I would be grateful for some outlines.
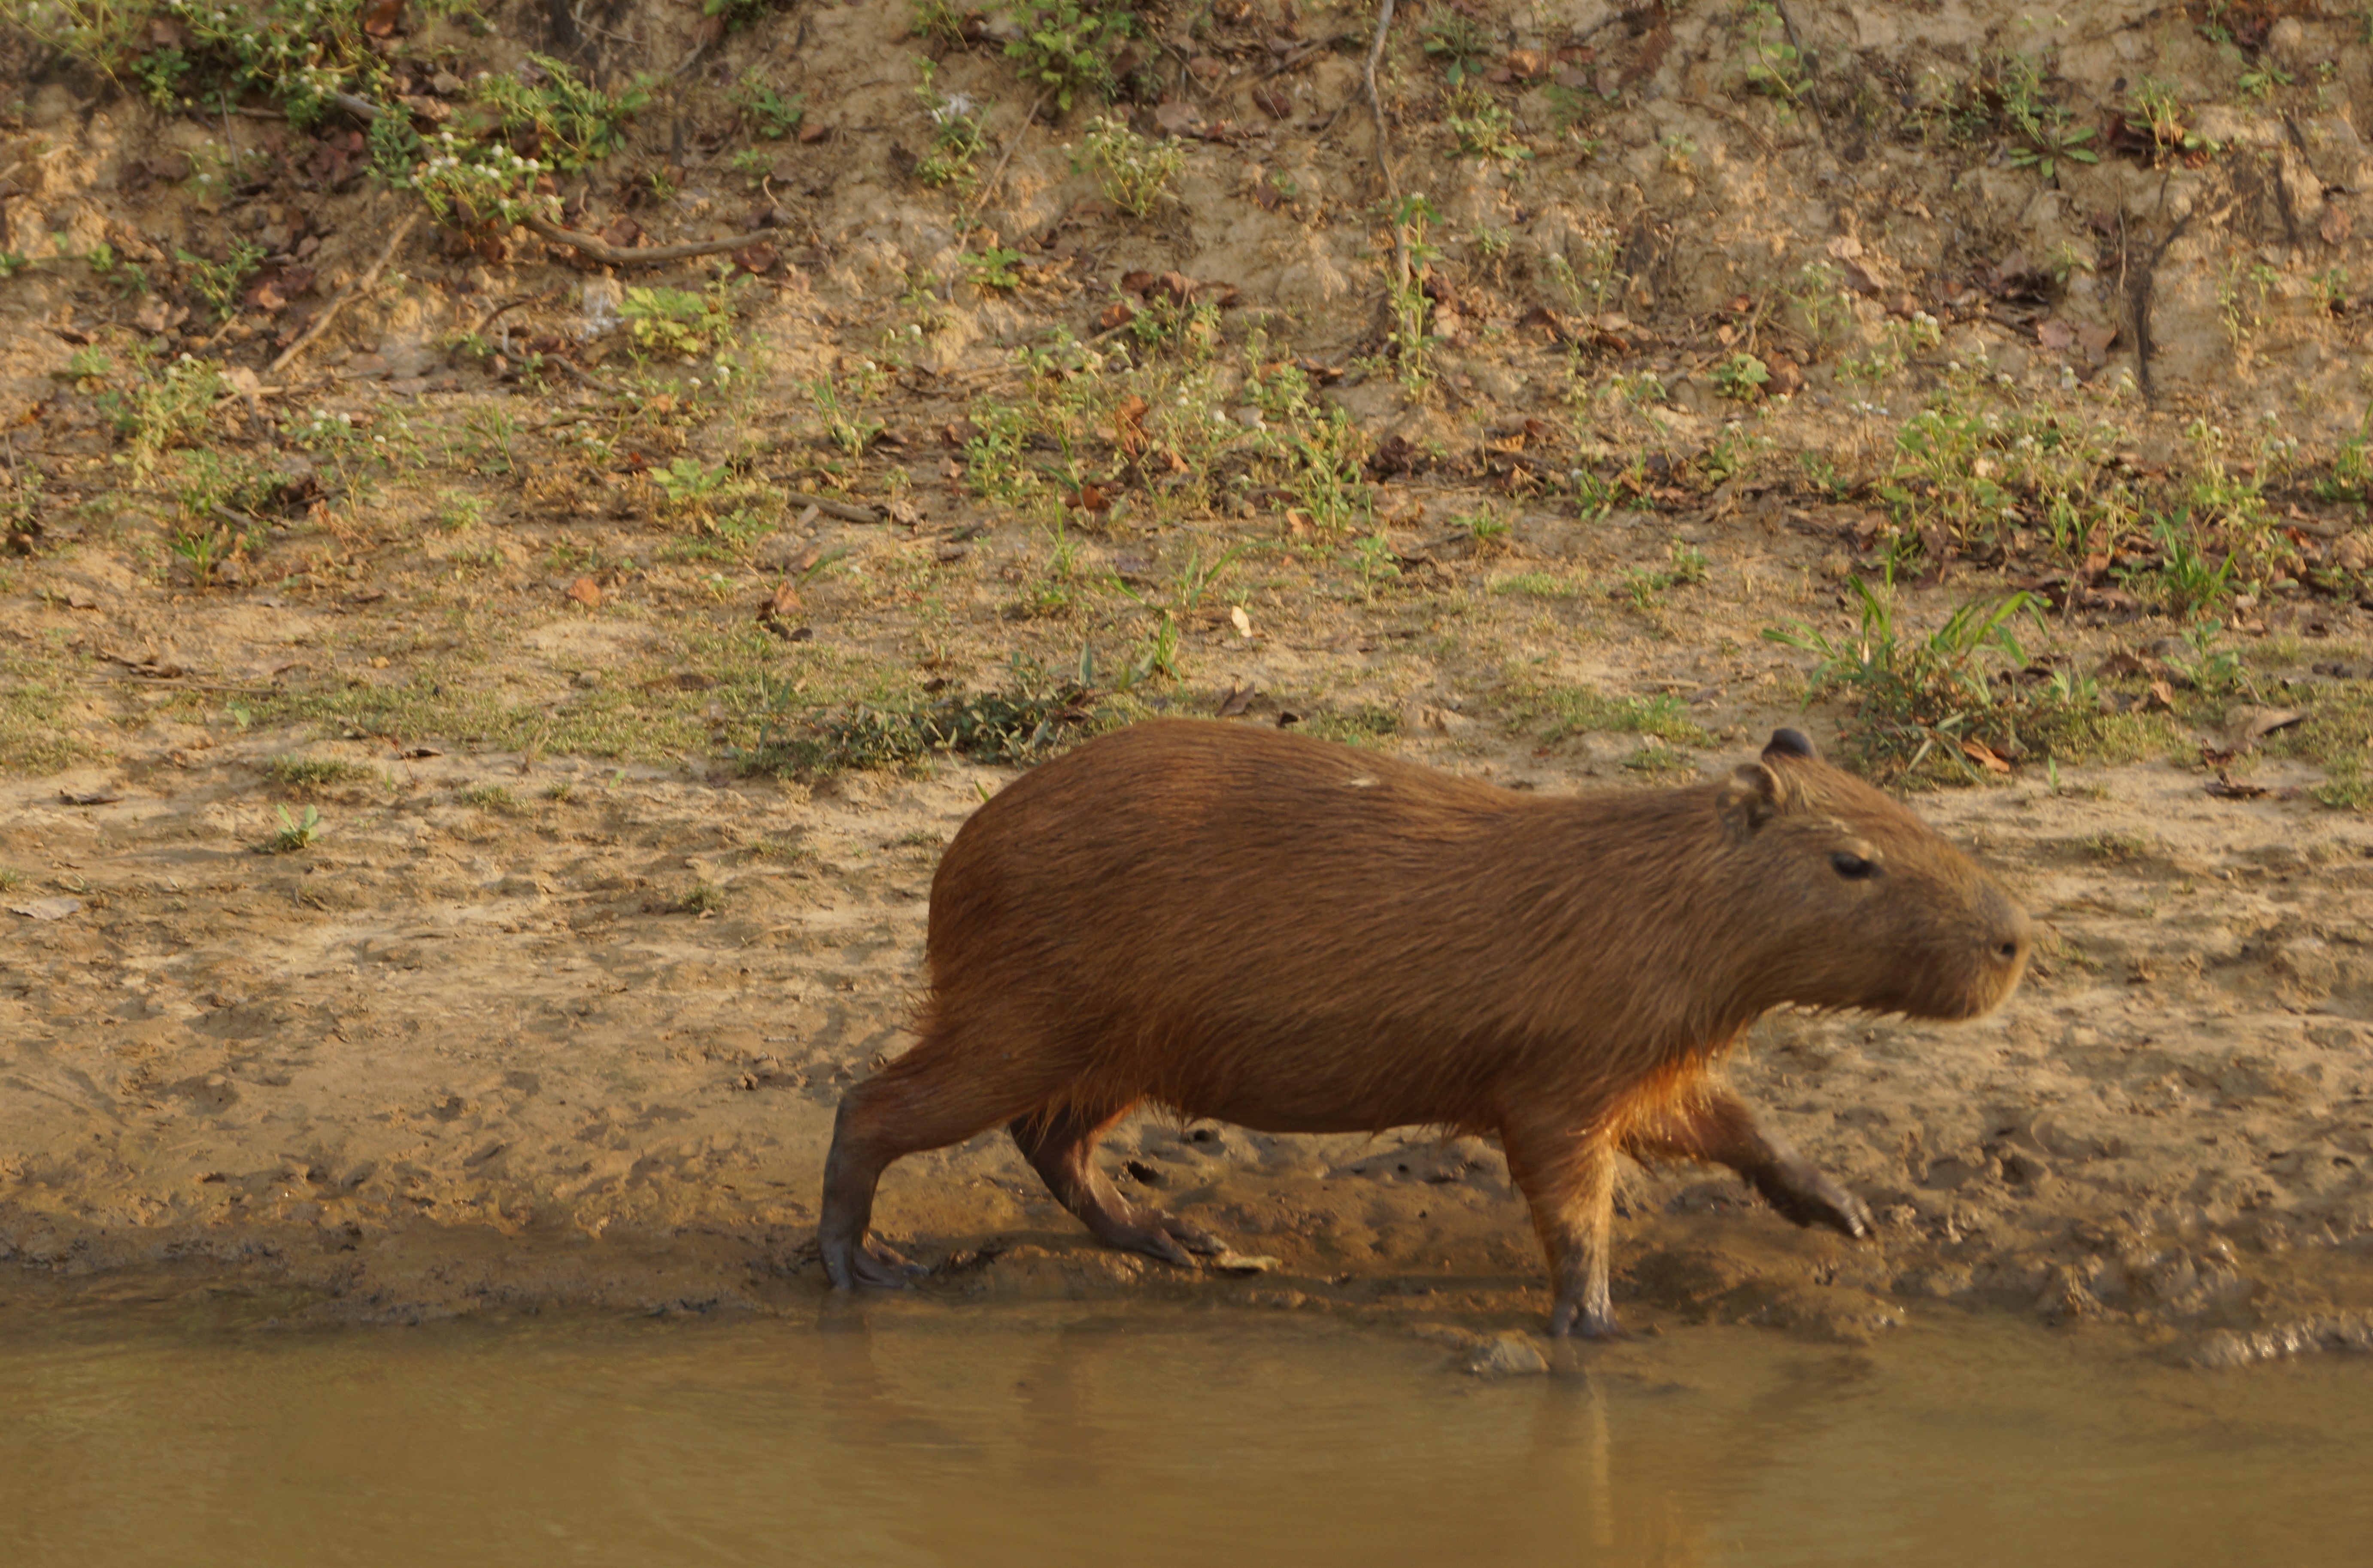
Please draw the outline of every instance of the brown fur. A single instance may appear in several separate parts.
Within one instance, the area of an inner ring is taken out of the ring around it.
[[[1793,1218],[1864,1235],[1867,1210],[1772,1136],[1708,1075],[1711,1063],[1757,1016],[1782,1003],[1967,1019],[1991,1010],[2015,988],[2028,951],[2027,919],[1991,879],[1897,802],[1818,760],[1801,736],[1782,731],[1759,760],[1715,785],[1558,797],[1517,792],[1268,729],[1176,720],[1141,724],[1090,743],[1020,778],[983,806],[956,836],[934,878],[927,947],[932,988],[917,1046],[844,1099],[828,1167],[819,1242],[836,1284],[894,1283],[906,1270],[865,1241],[875,1182],[891,1160],[1005,1124],[1059,1199],[1107,1242],[1176,1260],[1216,1245],[1189,1224],[1122,1201],[1090,1161],[1096,1137],[1141,1101],[1268,1131],[1341,1132],[1427,1123],[1499,1136],[1558,1277],[1557,1331],[1610,1332],[1606,1259],[1616,1151],[1731,1164]]]

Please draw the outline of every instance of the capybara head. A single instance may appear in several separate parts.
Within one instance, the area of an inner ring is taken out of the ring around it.
[[[1738,768],[1716,797],[1724,826],[1753,883],[1740,889],[1750,912],[1739,955],[1774,1000],[1944,1020],[1970,1019],[1989,1012],[2010,996],[2023,972],[2032,939],[2029,919],[1993,878],[1897,802],[1821,761],[1807,738],[1792,730],[1777,731],[1757,762]]]

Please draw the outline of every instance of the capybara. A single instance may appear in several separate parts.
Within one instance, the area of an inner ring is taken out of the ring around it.
[[[1771,1133],[1710,1072],[1716,1059],[1762,1012],[1783,1004],[1958,1021],[1986,1013],[2013,991],[2028,954],[2029,920],[1994,881],[1895,801],[1819,760],[1806,738],[1787,729],[1725,779],[1685,788],[1545,795],[1505,789],[1272,729],[1215,721],[1160,720],[1099,737],[1023,776],[982,805],[955,836],[932,883],[927,949],[931,988],[915,1047],[843,1098],[824,1179],[819,1248],[836,1287],[897,1285],[920,1271],[867,1236],[877,1181],[892,1161],[1004,1125],[1060,1202],[1107,1244],[1180,1264],[1220,1248],[1198,1226],[1121,1198],[1092,1161],[1099,1137],[1141,1101],[1270,1132],[1370,1132],[1411,1124],[1497,1137],[1547,1252],[1556,1290],[1551,1332],[1610,1335],[1609,1255],[1615,1156],[1698,1158],[1734,1167],[1790,1219],[1865,1235],[1868,1209]]]

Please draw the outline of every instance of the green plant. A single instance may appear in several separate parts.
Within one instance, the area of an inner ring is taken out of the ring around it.
[[[2098,164],[2099,153],[2087,145],[2096,135],[2094,127],[2076,125],[2065,107],[2044,95],[2042,67],[2025,56],[2006,55],[1994,64],[1993,87],[2003,125],[2013,140],[2006,158],[2013,166],[2032,169],[2047,180],[2055,180],[2061,161]]]
[[[1443,72],[1445,80],[1453,88],[1479,75],[1495,50],[1495,40],[1481,23],[1459,12],[1447,10],[1429,18],[1420,33],[1420,48]]]
[[[936,62],[918,56],[917,63],[922,77],[915,92],[934,126],[931,149],[916,162],[915,176],[928,185],[969,187],[975,175],[974,163],[987,145],[986,113],[988,106],[977,104],[966,94],[944,95],[935,88]]]
[[[503,131],[527,154],[563,170],[575,170],[603,159],[625,146],[626,123],[651,102],[657,76],[638,74],[619,88],[602,88],[581,80],[567,64],[545,54],[529,53],[526,64],[514,72],[481,76],[477,96],[498,114]]]
[[[240,293],[247,278],[253,275],[265,253],[263,247],[242,238],[230,240],[224,261],[210,262],[185,250],[176,250],[176,256],[186,271],[191,289],[211,307],[217,322],[227,320],[237,311]]]
[[[35,264],[30,258],[21,252],[0,250],[0,281],[5,281],[31,267]]]
[[[228,390],[216,366],[184,354],[160,363],[145,349],[134,348],[128,376],[120,373],[103,355],[90,361],[76,361],[103,379],[92,400],[125,442],[134,476],[145,479],[167,450],[193,442],[206,427],[216,404]]]
[[[433,141],[425,144],[409,174],[386,173],[391,184],[416,192],[438,222],[470,231],[507,230],[549,204],[536,190],[548,167],[543,159],[523,156],[506,143],[470,140],[440,128]]]
[[[1425,240],[1429,226],[1439,220],[1439,213],[1422,193],[1406,193],[1388,207],[1387,217],[1407,250],[1410,263],[1407,278],[1395,276],[1388,281],[1392,322],[1386,341],[1386,353],[1402,382],[1415,389],[1432,380],[1431,351],[1436,340],[1428,330],[1430,301],[1423,288],[1425,265],[1440,253]]]
[[[2015,670],[2028,662],[2014,628],[2021,619],[2041,622],[2032,598],[2022,591],[1972,600],[1958,605],[1940,626],[1922,638],[1898,627],[1893,585],[1877,588],[1858,577],[1849,579],[1859,607],[1856,632],[1841,638],[1801,622],[1763,628],[1764,638],[1816,654],[1808,696],[1842,693],[1853,705],[1850,744],[1864,763],[1911,775],[1932,757],[1944,757],[1968,777],[1979,771],[1969,748],[2016,753],[2016,705],[1999,697],[1989,678],[1991,664],[2001,662]]]
[[[1019,251],[1008,247],[992,246],[981,251],[963,252],[963,261],[969,281],[978,287],[1009,290],[1019,287],[1022,281],[1017,266],[1022,258]]]
[[[1102,192],[1118,209],[1140,218],[1149,216],[1171,181],[1187,162],[1188,147],[1175,140],[1151,141],[1137,133],[1123,121],[1100,114],[1090,121],[1083,140],[1085,150],[1084,167],[1094,173]]]
[[[909,0],[908,35],[914,38],[929,40],[953,47],[964,43],[964,15],[950,0]]]
[[[1666,693],[1653,696],[1610,696],[1583,685],[1519,689],[1514,706],[1521,723],[1538,726],[1541,740],[1555,741],[1587,732],[1637,733],[1685,744],[1710,745],[1713,737],[1689,718],[1686,704],[1678,697]]]
[[[694,356],[720,345],[731,336],[734,314],[731,287],[722,279],[698,293],[662,287],[630,286],[624,289],[619,310],[636,344],[646,350],[677,356]]]
[[[1806,62],[1791,41],[1785,20],[1770,0],[1750,0],[1741,13],[1739,30],[1743,54],[1742,76],[1748,88],[1793,110],[1811,88]]]
[[[1023,83],[1037,87],[1054,104],[1058,113],[1069,113],[1078,97],[1090,96],[1101,101],[1111,98],[1114,82],[1112,56],[1140,30],[1134,12],[1081,6],[1079,0],[1054,0],[1024,9],[1018,18],[1023,32],[1006,45],[1005,53],[1015,62]]]
[[[696,881],[676,906],[679,911],[698,918],[711,917],[721,912],[727,904],[727,890],[723,885],[704,879]]]
[[[1509,163],[1529,159],[1534,154],[1516,133],[1513,112],[1479,89],[1453,88],[1453,98],[1459,100],[1444,118],[1443,124],[1452,134],[1456,156]]]
[[[2281,275],[2269,264],[2237,256],[2228,265],[2217,283],[2216,295],[2221,319],[2229,341],[2238,349],[2264,323],[2266,308],[2274,287]]]
[[[293,818],[285,805],[275,807],[280,827],[256,848],[258,853],[277,854],[291,853],[309,848],[320,835],[321,819],[316,807],[307,804],[299,815]]]
[[[780,140],[798,129],[804,119],[803,94],[794,93],[787,97],[777,90],[758,71],[746,71],[730,98],[758,135],[768,140]]]
[[[2158,153],[2218,151],[2215,143],[2195,134],[2186,123],[2186,108],[2177,85],[2157,76],[2144,76],[2133,86],[2129,94],[2131,109],[2125,122],[2128,130],[2137,135],[2147,136]]]
[[[1770,380],[1770,370],[1762,359],[1751,354],[1740,352],[1721,362],[1714,370],[1714,389],[1718,395],[1734,401],[1751,402],[1760,398]]]
[[[845,399],[834,376],[828,372],[808,382],[810,397],[831,441],[848,457],[859,456],[885,427],[883,422],[856,414]]]

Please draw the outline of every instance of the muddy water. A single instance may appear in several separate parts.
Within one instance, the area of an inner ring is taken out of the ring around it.
[[[1697,1330],[1584,1354],[1552,1374],[1490,1382],[1463,1375],[1444,1347],[1394,1328],[1171,1306],[978,1309],[897,1302],[808,1319],[479,1322],[416,1329],[288,1334],[182,1309],[59,1316],[16,1306],[0,1316],[0,1562],[19,1568],[61,1564],[838,1564],[1169,1563],[2362,1563],[2373,1519],[2373,1367],[2341,1358],[2223,1374],[2180,1370],[2016,1325],[1972,1319],[1909,1329],[1874,1348],[1838,1351],[1751,1330]]]

